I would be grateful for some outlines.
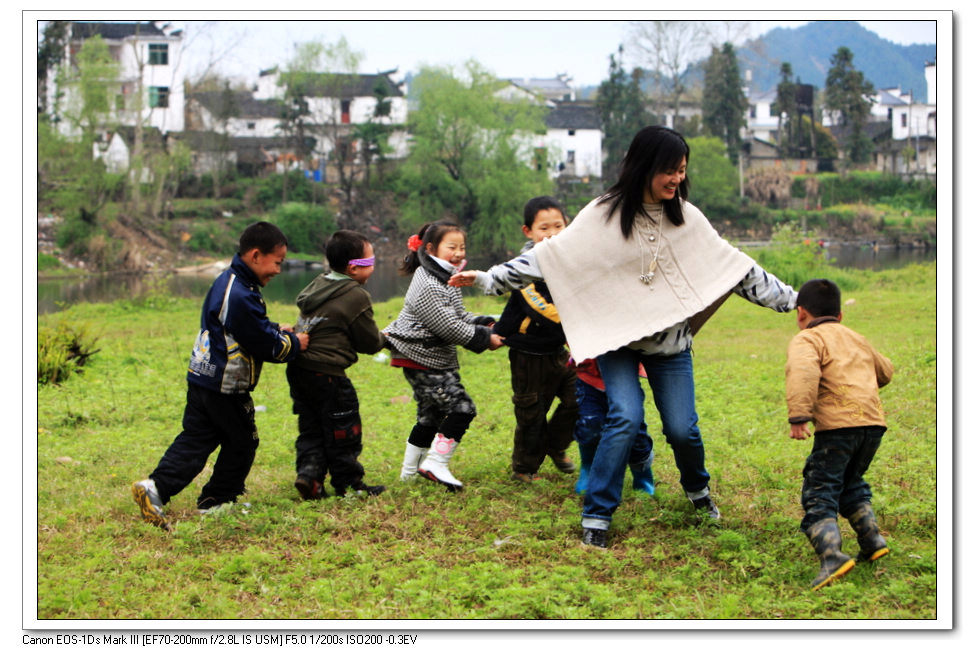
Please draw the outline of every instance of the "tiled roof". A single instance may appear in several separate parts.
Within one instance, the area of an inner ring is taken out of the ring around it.
[[[281,114],[281,103],[277,100],[256,100],[249,91],[234,91],[231,95],[231,101],[233,102],[235,117],[246,118],[279,118]],[[220,112],[228,98],[223,91],[207,91],[203,92],[195,92],[188,95],[187,99],[196,101],[210,112],[215,114]]]
[[[559,102],[551,109],[545,119],[546,126],[550,128],[579,129],[601,129],[601,121],[598,111],[592,103],[572,102]]]
[[[167,35],[151,22],[126,23],[98,22],[71,22],[72,39],[86,39],[98,35],[105,39],[119,40],[136,35],[154,37],[163,37]]]
[[[346,98],[372,96],[377,83],[384,85],[390,97],[399,97],[404,96],[399,86],[393,82],[384,74],[317,73],[313,76],[311,82],[309,96],[314,97],[342,97]],[[276,68],[261,72],[262,77],[279,71]]]

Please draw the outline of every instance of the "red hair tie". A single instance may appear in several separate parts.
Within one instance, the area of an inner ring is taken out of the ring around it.
[[[418,235],[414,234],[408,240],[407,245],[410,251],[414,252],[418,251],[421,245],[422,241]]]

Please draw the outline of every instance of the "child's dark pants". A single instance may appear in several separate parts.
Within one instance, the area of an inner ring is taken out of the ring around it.
[[[882,426],[868,426],[820,431],[815,433],[813,447],[804,467],[801,503],[806,513],[799,528],[805,533],[814,523],[823,519],[836,518],[838,514],[845,517],[855,511],[857,505],[871,500],[872,495],[870,487],[863,477],[869,467],[880,444],[886,428]]]
[[[362,449],[361,422],[356,392],[349,378],[318,373],[289,364],[287,376],[293,401],[293,411],[298,417],[299,434],[295,444],[297,474],[323,483],[325,473],[331,473],[331,486],[340,491],[364,477],[364,470],[358,459]]]
[[[568,352],[563,349],[559,354],[537,355],[509,349],[514,409],[516,424],[512,457],[512,471],[519,473],[536,473],[547,455],[560,457],[571,444],[578,411],[576,400],[576,374],[574,368],[568,366]],[[560,401],[551,418],[547,420],[549,410],[556,397]]]
[[[163,455],[156,468],[149,476],[154,481],[164,504],[181,491],[202,471],[210,454],[220,447],[209,482],[204,486],[197,500],[198,507],[207,508],[227,502],[232,502],[245,491],[245,482],[254,460],[259,441],[254,415],[254,406],[250,393],[224,394],[189,384],[182,424],[183,429]]]

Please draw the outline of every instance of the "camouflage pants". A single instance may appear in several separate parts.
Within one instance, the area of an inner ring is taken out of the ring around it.
[[[475,405],[461,383],[458,370],[423,370],[404,368],[404,375],[413,390],[413,396],[417,406],[416,424],[409,438],[409,443],[422,448],[429,448],[433,439],[438,432],[459,442],[476,415]]]
[[[885,428],[881,426],[868,426],[825,431],[815,433],[813,447],[804,467],[801,503],[805,513],[800,528],[804,533],[815,523],[823,519],[837,518],[837,514],[847,517],[862,503],[871,501],[872,493],[869,485],[863,478],[879,447]]]

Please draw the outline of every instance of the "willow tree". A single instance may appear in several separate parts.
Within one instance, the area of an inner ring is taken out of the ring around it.
[[[503,90],[510,84],[495,77],[475,61],[468,61],[459,74],[447,67],[424,67],[413,80],[410,91],[416,108],[410,112],[408,126],[412,141],[411,151],[402,168],[399,187],[403,197],[403,227],[411,230],[432,219],[452,217],[469,232],[471,247],[483,253],[504,253],[524,239],[520,233],[522,208],[527,198],[552,192],[552,183],[545,170],[533,167],[535,138],[545,133],[545,107],[536,101],[504,98]]]

